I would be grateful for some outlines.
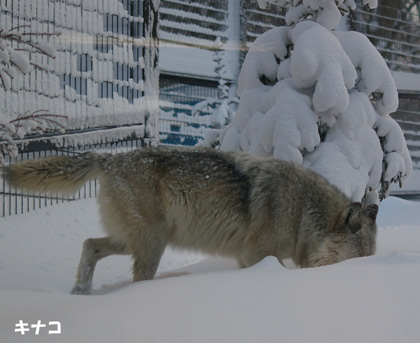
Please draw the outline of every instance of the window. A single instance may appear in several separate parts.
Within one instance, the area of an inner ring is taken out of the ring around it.
[[[120,0],[120,1],[123,5],[124,10],[128,11],[129,9],[129,0]]]
[[[77,94],[85,96],[87,95],[87,78],[79,77],[75,77],[70,74],[64,74],[60,76],[60,89],[64,90],[66,86],[69,87],[73,88],[76,92]]]
[[[122,31],[121,33],[125,35],[128,35],[129,33],[129,22],[128,18],[124,17],[123,19],[122,17]]]
[[[130,15],[134,17],[142,17],[143,9],[143,5],[141,0],[131,0],[130,7]]]
[[[118,15],[114,15],[116,14],[112,15],[112,20],[111,31],[115,33],[118,33],[119,31],[119,27],[118,22],[119,24],[119,19]],[[109,30],[109,27],[108,28]]]
[[[82,54],[78,56],[77,65],[77,70],[81,72],[87,72],[92,71],[92,57],[87,54]]]
[[[99,52],[103,53],[107,53],[113,50],[113,41],[112,37],[106,36],[104,36],[99,34],[97,35],[96,36],[96,40],[94,48]]]
[[[104,81],[106,82],[101,82],[99,85],[99,94],[100,98],[114,98],[113,89],[113,83],[112,82],[108,82]]]

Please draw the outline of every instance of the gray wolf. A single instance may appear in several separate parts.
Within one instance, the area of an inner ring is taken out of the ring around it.
[[[375,251],[377,205],[370,205],[364,208],[360,203],[352,203],[346,196],[320,176],[297,165],[272,158],[254,156],[243,152],[228,152],[199,148],[149,148],[116,155],[88,152],[75,157],[61,156],[17,163],[4,169],[4,178],[14,187],[28,191],[69,194],[76,192],[88,179],[98,178],[100,183],[98,199],[103,227],[107,234],[105,238],[89,239],[84,242],[76,283],[72,290],[73,294],[87,294],[91,291],[94,269],[98,260],[113,254],[131,254],[133,261],[133,281],[149,280],[153,278],[166,245],[197,250],[207,253],[236,258],[241,267],[251,266],[267,256],[275,256],[280,261],[291,258],[297,266],[304,267],[322,266],[357,257],[372,255]]]

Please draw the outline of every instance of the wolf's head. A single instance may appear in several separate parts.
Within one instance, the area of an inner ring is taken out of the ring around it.
[[[378,211],[378,206],[373,204],[363,208],[361,203],[351,203],[340,214],[332,230],[325,239],[318,250],[313,252],[308,259],[308,266],[312,267],[317,266],[326,265],[357,257],[369,256],[374,254],[376,249],[376,235],[377,231],[376,218]]]

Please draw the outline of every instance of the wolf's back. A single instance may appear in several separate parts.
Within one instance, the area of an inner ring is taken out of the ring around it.
[[[9,184],[15,188],[24,190],[29,192],[57,194],[69,195],[74,193],[82,187],[85,182],[100,175],[103,169],[103,164],[108,155],[103,155],[89,152],[74,157],[64,156],[58,156],[26,161],[11,165],[3,169],[3,177]]]

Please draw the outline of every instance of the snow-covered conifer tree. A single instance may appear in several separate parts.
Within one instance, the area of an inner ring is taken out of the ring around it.
[[[239,106],[234,121],[220,132],[219,138],[221,150],[241,150],[264,156],[271,156],[300,164],[322,175],[355,201],[378,202],[378,191],[381,199],[387,196],[391,182],[401,183],[410,176],[412,164],[402,131],[398,125],[389,115],[398,108],[398,95],[394,80],[383,58],[365,36],[356,32],[332,30],[339,24],[340,18],[356,6],[354,0],[257,0],[262,8],[270,2],[289,8],[286,17],[287,27],[277,27],[266,32],[256,39],[247,55],[240,73],[238,84]],[[377,6],[377,0],[363,0],[363,4],[372,8]]]
[[[235,97],[229,97],[229,88],[224,77],[225,71],[223,44],[219,36],[215,43],[215,50],[213,60],[215,63],[215,73],[218,79],[218,94],[216,98],[210,98],[200,102],[195,105],[191,114],[196,116],[205,113],[212,112],[211,117],[211,124],[212,128],[206,134],[205,140],[197,144],[197,146],[207,146],[216,147],[218,144],[218,136],[221,128],[232,122],[234,117],[234,110],[231,106],[238,106],[238,99]]]

